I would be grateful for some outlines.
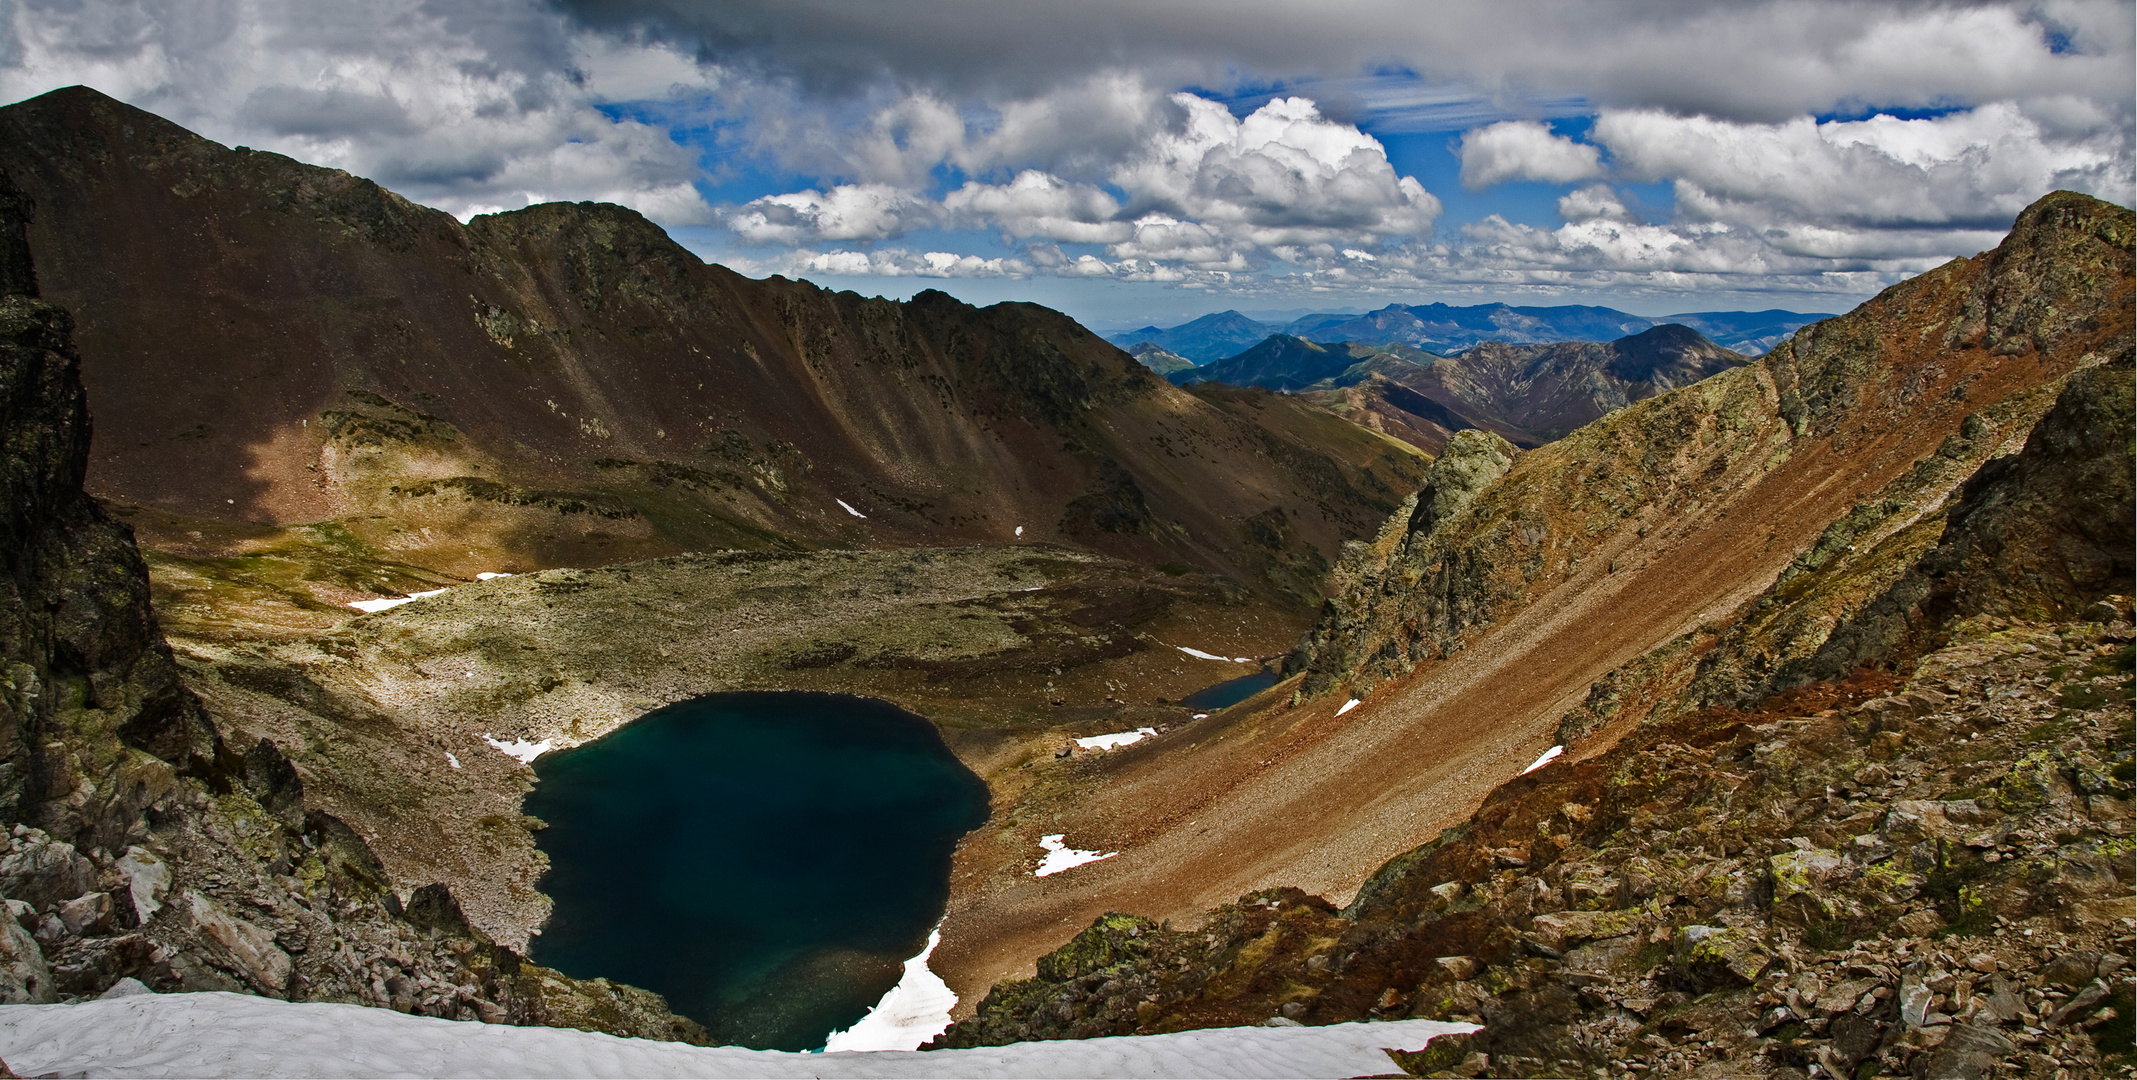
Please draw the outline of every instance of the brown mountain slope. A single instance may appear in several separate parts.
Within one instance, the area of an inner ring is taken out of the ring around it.
[[[1823,672],[1835,677],[1773,695],[1754,682],[1737,705],[1653,713],[1608,749],[1501,784],[1471,819],[1381,867],[1342,912],[1294,890],[1268,890],[1208,914],[1204,930],[1187,932],[1111,914],[1039,964],[1039,979],[1002,985],[942,1042],[961,1045],[1256,1023],[1278,1015],[1311,1024],[1406,1016],[1482,1021],[1484,1029],[1399,1059],[1412,1074],[1474,1076],[1767,1075],[2129,1075],[2129,976],[2131,736],[2132,357],[2128,351],[2073,376],[2015,454],[1989,460],[1935,516],[1937,541],[1924,551],[1900,530],[1875,547],[1905,570],[1895,588],[1865,609],[1875,623],[1903,611],[1910,634],[1835,634],[1851,655]],[[1849,569],[1821,559],[1760,599],[1761,608],[1823,607],[1817,594]]]
[[[48,295],[73,309],[99,436],[88,484],[97,496],[149,509],[134,519],[152,541],[177,545],[233,522],[273,525],[333,521],[377,555],[447,573],[601,562],[705,548],[997,542],[1059,539],[1148,563],[1180,559],[1276,595],[1297,590],[1289,569],[1368,529],[1411,488],[1421,461],[1393,441],[1334,424],[1314,444],[1297,442],[1299,402],[1237,408],[1181,392],[1060,314],[1022,303],[976,310],[933,292],[902,305],[775,278],[756,282],[699,261],[633,212],[606,205],[550,205],[458,223],[357,178],[265,153],[229,149],[78,87],[0,109],[0,166],[35,202],[29,238]]]
[[[1220,382],[1297,393],[1340,414],[1436,454],[1455,431],[1485,429],[1525,449],[1553,441],[1611,411],[1748,362],[1748,358],[1717,345],[1689,327],[1669,323],[1612,341],[1514,345],[1490,340],[1449,358],[1401,345],[1319,344],[1280,333],[1227,360],[1171,374],[1182,384]]]
[[[450,896],[434,886],[414,889],[404,907],[371,848],[341,819],[320,809],[287,758],[266,741],[232,744],[186,686],[150,607],[149,577],[130,534],[82,490],[91,445],[86,404],[65,310],[40,300],[22,240],[22,202],[0,178],[0,668],[0,827],[0,888],[20,915],[0,923],[0,1003],[92,999],[127,977],[158,991],[241,991],[294,1000],[359,1002],[437,1017],[593,1028],[623,1035],[706,1042],[704,1028],[672,1014],[658,995],[601,981],[582,982],[528,963],[467,925]]]
[[[1486,794],[1557,741],[1557,723],[1606,674],[1701,627],[1724,628],[1856,505],[1888,490],[1913,492],[1879,522],[1888,534],[1933,511],[1982,460],[2022,438],[2067,375],[2131,350],[2131,212],[2062,192],[2027,209],[1998,250],[1952,263],[1888,290],[1850,314],[1809,327],[1759,361],[1619,411],[1561,441],[1518,456],[1483,432],[1463,435],[1471,450],[1442,459],[1412,515],[1374,544],[1350,549],[1337,573],[1343,586],[1294,658],[1304,692],[1293,705],[1237,710],[1136,746],[1068,780],[1089,792],[1087,806],[1044,825],[1074,845],[1122,854],[1056,878],[983,877],[957,881],[940,966],[960,990],[1030,970],[1022,962],[1109,909],[1184,919],[1255,888],[1288,885],[1345,898],[1383,861],[1466,817]],[[1850,578],[1830,595],[1837,608],[1875,597],[1883,584]],[[1808,626],[1799,647],[1817,648]]]

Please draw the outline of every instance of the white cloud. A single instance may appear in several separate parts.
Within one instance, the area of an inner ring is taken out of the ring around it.
[[[937,209],[928,200],[885,184],[838,185],[827,191],[810,190],[761,197],[726,215],[725,223],[746,241],[798,244],[824,240],[873,240],[898,237],[911,227],[933,221]]]
[[[1109,259],[1184,263],[1204,271],[1241,272],[1298,247],[1364,246],[1429,232],[1442,204],[1413,178],[1397,175],[1380,142],[1351,125],[1330,121],[1304,98],[1277,98],[1241,119],[1209,99],[1181,92],[1151,106],[1157,114],[1141,119],[1142,136],[1108,171],[1105,187],[1026,167],[999,185],[971,180],[932,203],[915,188],[882,181],[761,197],[728,214],[727,224],[749,243],[798,243],[834,239],[867,240],[895,238],[917,223],[938,223],[1060,242],[1104,244]],[[869,127],[880,132],[886,116],[929,117],[925,154],[910,140],[878,162],[893,178],[925,175],[944,161],[977,167],[1025,141],[1027,132],[1005,137],[1000,125],[966,142],[966,136],[936,123],[944,118],[932,99],[920,99],[878,112]],[[1053,118],[1060,109],[1007,109],[1005,116]]]
[[[1557,202],[1557,213],[1568,222],[1577,222],[1600,218],[1621,221],[1630,220],[1632,216],[1616,193],[1605,184],[1592,184],[1564,195]]]
[[[1507,180],[1535,180],[1553,183],[1568,183],[1602,176],[1599,149],[1553,133],[1545,124],[1531,121],[1504,121],[1465,132],[1460,141],[1461,183],[1468,190],[1479,190]]]
[[[709,90],[721,75],[670,45],[586,32],[530,3],[462,5],[401,0],[345,5],[290,5],[220,0],[49,1],[0,4],[0,100],[16,100],[67,85],[84,83],[228,143],[241,143],[348,170],[457,215],[556,199],[595,199],[626,204],[674,225],[710,221],[710,210],[695,193],[695,157],[652,124],[604,115],[598,107],[611,96]]]
[[[1121,209],[1119,202],[1101,188],[1086,184],[1073,184],[1035,169],[1026,169],[1005,185],[991,185],[969,182],[944,197],[943,206],[953,220],[971,227],[998,229],[1013,237],[1038,237],[1067,242],[1098,243],[1119,242],[1129,236],[1130,226],[1116,219]]]
[[[2083,141],[2053,140],[2014,103],[2000,102],[1932,119],[1904,120],[1882,115],[1859,121],[1817,123],[1807,116],[1776,124],[1745,124],[1645,111],[1605,111],[1596,119],[1591,138],[1608,148],[1622,177],[1636,181],[1669,180],[1676,184],[1680,215],[1757,227],[1785,227],[1795,223],[1895,228],[1943,225],[1990,229],[2008,223],[2020,209],[2052,189],[2071,188],[2129,204],[2133,188],[2130,139],[2126,132],[2105,133]]]

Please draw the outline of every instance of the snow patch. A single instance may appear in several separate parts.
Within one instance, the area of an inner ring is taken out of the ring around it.
[[[1014,531],[1014,535],[1019,538],[1023,535],[1024,527],[1020,525],[1015,527]]]
[[[404,597],[390,598],[381,598],[349,602],[347,606],[356,608],[366,613],[375,613],[445,592],[446,588],[416,592]]]
[[[1522,771],[1522,775],[1535,771],[1561,755],[1564,750],[1564,745],[1557,745],[1546,751],[1530,765]]]
[[[1142,727],[1133,731],[1078,738],[1074,740],[1079,747],[1090,749],[1110,749],[1131,744],[1158,733],[1154,727]]]
[[[326,1002],[293,1003],[223,991],[163,995],[150,993],[65,1005],[23,1005],[0,1008],[0,1055],[18,1073],[136,1077],[267,1076],[646,1077],[1342,1077],[1385,1074],[1391,1070],[1384,1048],[1420,1049],[1437,1036],[1477,1030],[1476,1025],[1417,1020],[1292,1027],[1205,1029],[1150,1036],[1116,1036],[952,1050],[839,1054],[798,1054],[631,1039],[570,1029],[494,1025],[400,1014],[387,1009]]]
[[[446,752],[445,756],[453,769],[461,769],[462,765],[456,755],[451,752]]]
[[[1228,657],[1209,653],[1195,648],[1183,646],[1173,646],[1178,650],[1196,658],[1201,659],[1240,663],[1251,663],[1255,662],[1252,658],[1238,657]]]
[[[859,511],[842,499],[835,499],[836,502],[848,513],[857,518],[867,519],[867,515]]]
[[[1195,713],[1192,718],[1196,720],[1205,719],[1211,714],[1204,712],[1202,713]]]
[[[513,576],[512,574],[503,572],[479,572],[476,576],[478,580],[489,580]]]
[[[522,739],[509,742],[502,741],[487,735],[482,735],[484,741],[496,749],[529,765],[539,756],[555,748],[554,741],[546,739],[538,743]]]
[[[893,1051],[913,1051],[947,1030],[959,997],[928,966],[928,960],[942,940],[940,924],[931,932],[923,952],[905,962],[901,979],[875,1006],[849,1029],[831,1033],[824,1052]]]
[[[1065,834],[1050,834],[1041,838],[1040,845],[1049,853],[1034,872],[1034,877],[1046,877],[1088,863],[1115,857],[1119,852],[1102,853],[1068,848],[1065,844]]]
[[[1336,711],[1335,715],[1340,716],[1352,710],[1361,704],[1361,700],[1356,698],[1350,699]]]

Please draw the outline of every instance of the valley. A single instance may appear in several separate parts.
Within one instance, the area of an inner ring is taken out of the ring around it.
[[[872,697],[929,720],[991,801],[951,858],[935,970],[960,997],[950,1043],[1175,1030],[1211,1017],[1354,1019],[1369,1011],[1506,1023],[1474,985],[1455,1000],[1399,948],[1353,986],[1113,991],[1149,973],[1077,960],[1121,917],[1263,951],[1305,971],[1360,919],[1379,919],[1404,866],[1544,783],[1589,785],[1670,735],[1710,747],[1791,692],[1835,732],[1913,674],[2003,662],[2007,630],[2068,655],[2046,686],[2109,654],[2129,614],[2127,393],[2133,288],[2131,212],[2066,191],[2027,208],[2000,247],[1908,279],[1847,314],[1777,330],[1787,312],[1713,313],[1677,326],[1577,308],[1610,334],[1510,342],[1482,334],[1554,309],[1392,307],[1371,317],[1387,341],[1266,338],[1225,360],[1150,337],[1190,366],[1166,379],[1062,315],[1027,303],[974,308],[932,291],[901,304],[705,265],[631,210],[559,203],[459,222],[351,176],[212,141],[78,88],[0,109],[10,391],[7,804],[20,827],[0,874],[8,898],[35,897],[28,926],[0,920],[13,1001],[93,996],[130,977],[157,991],[219,989],[699,1042],[713,1036],[646,990],[522,963],[552,910],[528,804],[535,760],[709,693],[787,690]],[[1195,709],[1185,698],[1266,667],[1272,684],[1225,708]],[[2127,739],[2087,716],[2079,751],[2126,767]],[[1011,1007],[1033,976],[1087,1029]],[[1510,944],[1472,927],[1461,946],[1504,971]],[[1056,846],[1105,856],[1044,878],[1033,872]],[[1277,951],[1277,916],[1321,924]],[[1595,1064],[1555,1043],[1536,1064]],[[1150,729],[1112,750],[1073,740]],[[1163,963],[1201,964],[1167,936]],[[1561,763],[1510,784],[1555,747]],[[425,594],[371,613],[351,605]]]

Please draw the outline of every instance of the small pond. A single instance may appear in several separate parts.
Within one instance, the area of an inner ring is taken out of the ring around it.
[[[1210,712],[1230,707],[1274,685],[1279,680],[1274,671],[1266,670],[1221,682],[1190,694],[1181,700],[1181,704],[1196,711]]]
[[[605,977],[655,990],[678,1012],[704,1023],[720,1042],[764,1049],[811,1050],[862,1016],[900,977],[902,960],[919,952],[946,905],[952,853],[959,838],[988,818],[988,788],[952,755],[930,722],[883,702],[828,693],[724,693],[664,707],[593,743],[541,756],[525,811],[549,824],[535,838],[552,863],[540,887],[556,901],[553,914],[532,947],[532,960],[580,978]]]

